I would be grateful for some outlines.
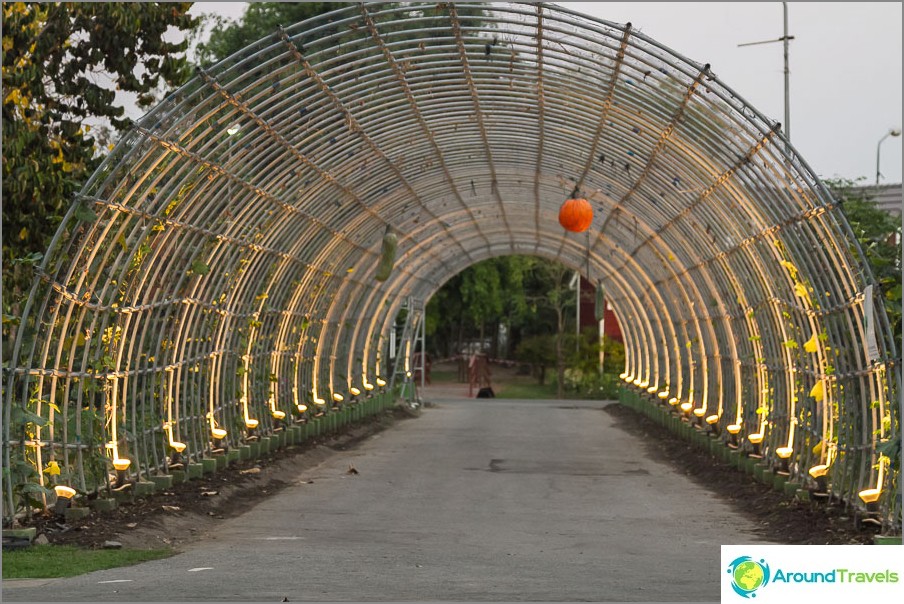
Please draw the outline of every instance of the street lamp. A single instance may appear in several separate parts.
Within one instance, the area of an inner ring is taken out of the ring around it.
[[[892,128],[878,141],[877,148],[876,171],[876,185],[878,188],[881,174],[880,169],[880,155],[881,145],[884,140],[890,136],[897,137],[901,135],[901,130],[899,129]]]

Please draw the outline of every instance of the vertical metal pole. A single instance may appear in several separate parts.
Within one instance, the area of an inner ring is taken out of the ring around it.
[[[604,349],[605,339],[605,317],[599,321],[599,373],[601,378],[604,374],[604,367],[605,353]]]
[[[575,275],[576,307],[576,353],[580,353],[580,333],[581,311],[580,307],[581,305],[581,276],[580,271],[576,271]]]
[[[425,338],[425,306],[424,309],[420,314],[419,333],[420,348],[421,352],[420,361],[420,366],[421,388],[425,388],[425,376],[427,368]]]
[[[790,116],[790,82],[789,59],[789,42],[790,40],[788,32],[788,7],[787,2],[782,2],[783,6],[784,26],[783,44],[784,54],[784,100],[785,118],[784,128],[786,139],[790,142],[791,135]]]

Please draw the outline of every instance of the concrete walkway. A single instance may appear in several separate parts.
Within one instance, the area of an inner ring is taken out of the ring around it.
[[[751,532],[747,522],[710,494],[671,469],[644,456],[641,442],[615,428],[599,402],[434,398],[438,406],[425,409],[421,418],[398,425],[294,478],[296,484],[223,524],[216,534],[172,558],[33,586],[5,582],[2,595],[5,601],[299,601],[525,601],[718,601],[720,543],[762,543]]]

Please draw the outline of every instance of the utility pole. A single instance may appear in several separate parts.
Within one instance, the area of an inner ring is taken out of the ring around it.
[[[790,81],[789,58],[789,42],[795,38],[788,33],[788,9],[787,2],[782,2],[783,8],[784,35],[778,39],[739,44],[738,47],[757,45],[778,42],[783,42],[784,50],[784,118],[783,129],[786,139],[790,142],[790,136],[791,132],[790,123]]]

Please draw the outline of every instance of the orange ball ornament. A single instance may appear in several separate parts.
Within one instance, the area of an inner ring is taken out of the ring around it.
[[[593,218],[593,212],[592,207],[586,199],[580,198],[572,198],[566,200],[559,209],[559,222],[566,230],[574,232],[582,232],[588,229],[592,222]]]

